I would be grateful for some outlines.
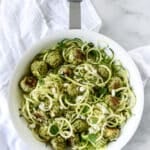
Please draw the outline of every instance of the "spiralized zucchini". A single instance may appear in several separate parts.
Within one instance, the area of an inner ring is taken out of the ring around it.
[[[97,47],[91,42],[86,42],[77,38],[72,39],[65,39],[57,43],[54,47],[44,50],[34,58],[28,72],[21,80],[19,84],[23,99],[20,106],[20,116],[23,116],[36,139],[42,142],[49,143],[54,150],[65,150],[68,146],[75,150],[104,150],[110,142],[115,141],[121,133],[121,129],[127,121],[132,116],[132,109],[136,102],[136,98],[130,85],[128,72],[122,65],[120,61],[115,59],[114,51],[108,45],[104,47]]]

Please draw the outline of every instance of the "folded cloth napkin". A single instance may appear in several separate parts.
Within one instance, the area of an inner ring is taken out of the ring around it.
[[[7,94],[8,81],[15,65],[18,61],[25,50],[37,41],[42,38],[49,34],[51,30],[56,30],[67,29],[69,25],[68,24],[68,5],[67,0],[20,0],[12,0],[10,5],[10,0],[2,0],[0,6],[0,61],[1,59],[0,68],[0,128],[0,149],[5,150],[27,150],[25,149],[31,150],[30,147],[25,144],[17,135],[9,119],[8,111],[7,106],[7,102],[6,98]],[[87,29],[97,31],[101,28],[101,21],[91,3],[90,0],[85,0],[82,3],[82,27],[85,31]],[[147,58],[150,57],[150,47],[143,47],[129,52],[135,61],[138,66],[143,78],[143,80],[145,83],[150,76],[150,72],[147,70],[150,66],[150,60]]]
[[[144,46],[146,47],[142,47],[134,49],[129,51],[129,53],[138,67],[141,74],[142,79],[144,84],[145,85],[150,77],[150,46]]]
[[[0,149],[5,150],[7,149],[12,150],[26,150],[26,149],[30,150],[30,148],[21,141],[17,136],[14,130],[10,121],[9,122],[9,117],[7,107],[7,103],[6,99],[7,93],[8,81],[15,66],[18,61],[27,48],[28,48],[37,41],[47,35],[50,35],[51,31],[57,30],[68,29],[69,27],[69,4],[67,0],[12,0],[10,3],[10,0],[1,0],[0,3],[0,62],[1,60],[0,67],[0,128]],[[90,30],[99,31],[101,24],[101,20],[97,14],[90,0],[84,0],[81,4],[82,10],[81,12],[82,22],[81,22],[83,30]]]

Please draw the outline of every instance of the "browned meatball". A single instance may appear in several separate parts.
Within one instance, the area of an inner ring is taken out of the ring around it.
[[[75,134],[74,137],[70,137],[67,141],[67,142],[69,146],[73,146],[79,143],[80,143],[80,138],[79,134]]]
[[[68,62],[73,64],[76,65],[81,63],[84,62],[85,58],[85,54],[79,49],[78,48],[76,49],[72,49],[70,50],[68,56],[69,54],[68,61]]]
[[[101,77],[106,78],[107,78],[109,74],[107,70],[105,69],[107,68],[101,67],[98,68],[98,73],[99,73]]]
[[[88,131],[89,126],[88,125],[86,121],[81,119],[76,119],[78,120],[75,120],[73,124],[71,125],[73,125],[73,129],[75,133],[79,133]]]
[[[44,61],[40,61],[36,60],[32,62],[31,67],[31,71],[34,76],[38,78],[42,77],[46,75],[48,71],[48,66]]]
[[[73,75],[73,66],[68,65],[65,65],[61,66],[61,67],[58,72],[58,74],[66,76],[70,76],[69,77]]]
[[[113,77],[110,82],[109,85],[109,90],[111,93],[112,89],[117,89],[121,87],[122,87],[123,83],[120,77]]]
[[[105,128],[104,133],[104,137],[108,139],[108,141],[112,141],[118,138],[120,134],[120,129],[116,128]]]
[[[55,137],[51,140],[51,144],[54,150],[66,150],[66,142],[64,138],[59,135]]]
[[[119,98],[115,96],[107,95],[106,97],[105,95],[105,100],[109,107],[110,107],[114,110],[115,110],[119,107],[120,103],[120,99]]]
[[[62,56],[59,51],[55,50],[52,51],[51,50],[47,56],[46,61],[52,68],[58,67],[61,63],[62,65],[63,60]]]
[[[23,91],[29,93],[27,92],[31,92],[36,86],[37,80],[32,76],[25,76],[20,82],[20,86]]]

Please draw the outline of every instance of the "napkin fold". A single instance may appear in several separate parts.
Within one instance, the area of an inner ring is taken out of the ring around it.
[[[53,30],[68,29],[69,25],[68,23],[69,13],[68,4],[67,0],[12,0],[10,5],[10,0],[1,0],[0,7],[0,69],[0,146],[2,150],[31,150],[29,146],[24,143],[17,135],[9,119],[7,104],[7,93],[8,81],[11,76],[14,67],[25,51],[29,47],[37,41],[42,38],[49,34]],[[144,85],[150,76],[150,70],[149,72],[150,64],[150,46],[147,46],[129,51],[129,53],[137,65],[142,76]],[[82,29],[87,30],[93,30],[98,32],[101,26],[101,21],[90,1],[91,0],[85,0],[82,3]]]
[[[150,77],[150,46],[143,46],[145,47],[140,47],[129,51],[129,53],[132,58],[138,67],[139,71],[140,71],[144,86],[146,84]]]
[[[17,135],[10,121],[8,112],[7,103],[7,92],[8,82],[15,66],[27,48],[28,48],[39,40],[47,35],[51,35],[51,31],[58,30],[69,29],[69,5],[68,0],[10,0],[1,0],[0,3],[0,149],[5,150],[27,150],[25,149],[31,150],[29,146],[28,146],[23,142],[21,140]],[[82,20],[81,25],[83,30],[92,30],[98,32],[101,26],[101,20],[97,14],[90,0],[84,0],[81,4],[81,16]]]

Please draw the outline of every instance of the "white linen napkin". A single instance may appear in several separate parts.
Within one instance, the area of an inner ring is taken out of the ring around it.
[[[18,61],[27,48],[28,48],[37,41],[42,38],[49,34],[53,30],[60,30],[69,28],[69,4],[67,0],[7,0],[1,0],[0,3],[0,149],[5,150],[27,150],[25,149],[31,150],[30,147],[23,143],[19,137],[18,138],[16,134],[9,119],[8,111],[7,106],[7,98],[6,100],[7,93],[8,81],[15,66]],[[97,14],[93,6],[89,0],[84,0],[81,4],[82,30],[92,30],[98,32],[101,26],[101,20]]]
[[[144,47],[140,47],[129,51],[129,53],[134,61],[138,67],[139,71],[140,71],[141,75],[144,85],[145,85],[150,77],[150,46],[146,46]]]
[[[7,94],[6,90],[8,85],[8,81],[15,65],[17,63],[24,51],[38,40],[44,37],[49,34],[51,30],[55,30],[66,29],[68,28],[68,5],[67,0],[12,0],[10,5],[10,0],[2,0],[0,4],[0,65],[0,149],[5,150],[27,150],[25,149],[31,150],[29,146],[28,146],[17,136],[13,127],[9,119],[6,96]],[[91,0],[85,0],[82,4],[82,28],[84,29],[93,30],[98,32],[101,26],[101,20],[98,16],[90,1]],[[138,66],[143,78],[143,80],[145,83],[150,76],[150,72],[148,71],[150,67],[150,59],[147,58],[150,57],[150,45],[149,47],[145,47],[134,50],[129,52],[135,61]]]

